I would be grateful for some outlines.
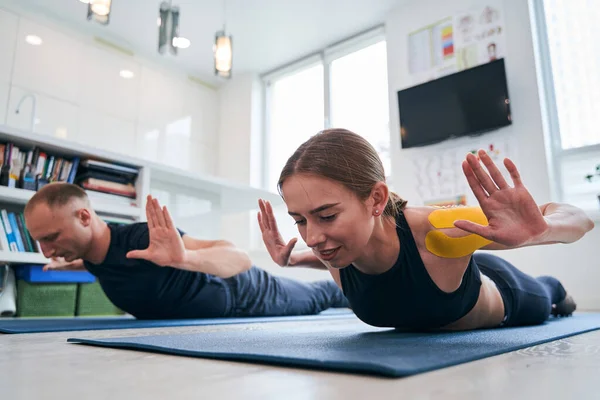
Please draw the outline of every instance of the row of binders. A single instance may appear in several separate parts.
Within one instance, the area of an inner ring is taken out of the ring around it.
[[[25,222],[24,213],[20,213],[10,212],[3,208],[0,212],[0,231],[0,242],[1,250],[13,252],[28,252],[41,253],[39,242],[34,241],[26,227]]]

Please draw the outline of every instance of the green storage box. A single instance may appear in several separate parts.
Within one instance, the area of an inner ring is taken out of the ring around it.
[[[98,282],[93,283],[79,283],[78,288],[76,314],[78,316],[95,316],[118,315],[124,314],[125,313],[115,306],[107,297]]]
[[[77,283],[29,283],[23,280],[17,280],[17,317],[71,317],[75,315],[76,302],[77,296]]]

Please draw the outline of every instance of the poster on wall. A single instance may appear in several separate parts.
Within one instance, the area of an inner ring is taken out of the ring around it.
[[[454,18],[454,25],[456,28],[455,38],[457,50],[456,63],[459,71],[489,62],[504,57],[505,45],[504,25],[502,12],[499,6],[486,5],[474,8],[458,14]]]
[[[408,37],[408,50],[409,70],[412,75],[424,75],[427,77],[423,80],[438,78],[440,74],[449,73],[455,69],[455,51],[453,19],[449,17],[413,32]]]
[[[418,84],[504,57],[505,51],[505,40],[503,14],[501,7],[501,3],[478,6],[463,11],[413,32],[408,35],[408,53],[409,71],[412,76],[412,84]]]
[[[451,205],[478,205],[477,201],[468,184],[461,167],[463,161],[468,153],[476,154],[479,149],[485,150],[499,168],[505,178],[508,182],[512,182],[508,173],[503,165],[503,159],[507,157],[518,164],[516,146],[513,146],[511,137],[490,137],[485,139],[463,141],[463,144],[455,145],[441,144],[428,149],[424,149],[413,156],[412,161],[417,186],[416,190],[424,205],[446,206]]]

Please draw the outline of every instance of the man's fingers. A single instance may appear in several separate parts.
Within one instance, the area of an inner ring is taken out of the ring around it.
[[[150,195],[147,196],[146,209],[146,213],[147,221],[149,229],[155,228],[156,224],[156,220],[154,216],[153,197]]]
[[[135,259],[146,259],[148,254],[149,253],[145,250],[131,250],[133,251],[129,251],[126,255],[126,258]]]
[[[155,221],[158,227],[164,228],[167,225],[160,205],[157,199],[154,199],[153,202],[154,213]]]
[[[166,227],[166,228],[171,229],[175,228],[174,227],[174,224],[171,216],[166,206],[163,206],[162,210],[162,214],[165,221]]]

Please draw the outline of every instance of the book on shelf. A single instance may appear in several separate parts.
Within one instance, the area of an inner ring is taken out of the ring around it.
[[[95,193],[100,193],[106,196],[121,197],[132,199],[136,199],[137,195],[135,184],[140,169],[113,163],[90,159],[85,159],[81,161],[81,167],[76,177],[76,183],[86,190],[88,194]]]
[[[136,199],[131,197],[116,195],[108,193],[85,189],[86,193],[91,201],[96,201],[104,203],[108,203],[113,205],[126,206],[136,206]]]
[[[39,189],[50,182],[59,181],[73,183],[76,175],[79,163],[79,157],[63,157],[48,153],[44,150],[38,147],[27,148],[23,147],[19,147],[10,142],[5,143],[0,143],[0,185],[12,188],[20,188],[34,191]]]
[[[80,182],[80,185],[85,189],[92,190],[104,193],[107,193],[119,195],[126,197],[135,198],[136,196],[136,190],[133,184],[124,184],[111,182],[92,178],[88,178]]]
[[[137,176],[139,172],[138,168],[110,162],[103,161],[92,159],[86,159],[82,161],[81,165],[86,168],[92,170],[100,171],[104,171],[110,173],[119,173],[125,175]]]
[[[104,195],[102,201],[108,201],[110,195],[119,204],[135,205],[137,196],[136,187],[136,181],[139,174],[139,168],[121,164],[75,156],[65,157],[59,154],[55,154],[37,146],[17,146],[11,142],[0,143],[0,185],[12,188],[18,188],[35,191],[52,182],[65,182],[77,184],[86,190],[89,194],[93,192]],[[93,197],[99,199],[97,195]]]

